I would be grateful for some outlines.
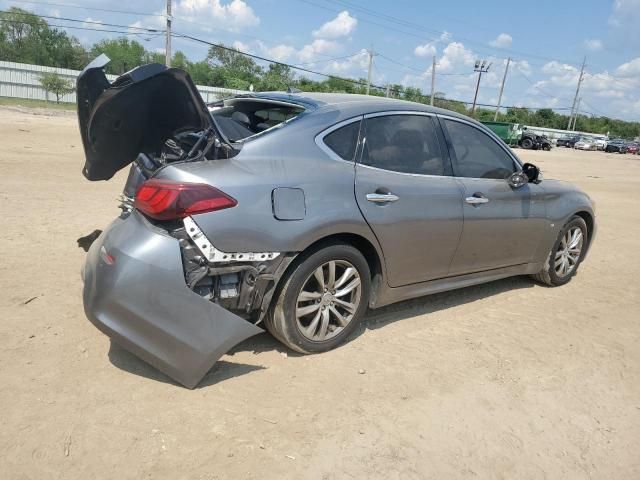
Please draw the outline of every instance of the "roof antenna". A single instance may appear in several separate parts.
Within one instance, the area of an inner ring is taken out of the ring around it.
[[[287,93],[292,94],[299,93],[303,92],[301,90],[291,86],[290,85],[287,89]]]

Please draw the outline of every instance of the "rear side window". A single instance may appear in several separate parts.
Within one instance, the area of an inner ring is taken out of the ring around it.
[[[449,120],[444,120],[448,132],[453,146],[454,153],[452,160],[455,175],[459,177],[494,179],[505,179],[515,172],[516,168],[513,160],[496,141],[479,129],[463,123]]]
[[[451,175],[448,162],[444,159],[436,133],[436,128],[432,118],[428,116],[416,115],[391,115],[370,118],[366,119],[366,139],[362,159],[363,164],[387,170],[404,173],[428,175]]]
[[[324,144],[328,147],[341,158],[348,161],[353,161],[355,156],[357,146],[360,127],[360,121],[356,121],[343,127],[339,128],[325,136],[323,140]]]

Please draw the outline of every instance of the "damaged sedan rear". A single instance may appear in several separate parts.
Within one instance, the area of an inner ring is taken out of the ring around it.
[[[109,82],[103,70],[109,59],[101,55],[77,78],[78,114],[86,161],[82,174],[90,181],[109,180],[121,169],[130,167],[117,218],[91,243],[84,269],[84,309],[89,320],[116,342],[187,387],[194,388],[219,357],[236,344],[266,328],[286,346],[303,353],[323,352],[341,345],[357,327],[366,310],[422,295],[516,275],[531,274],[548,285],[563,285],[575,274],[595,233],[594,212],[588,196],[568,184],[543,180],[536,166],[521,163],[488,129],[464,116],[418,104],[389,99],[339,94],[266,93],[241,95],[206,106],[187,72],[155,64],[139,67]]]

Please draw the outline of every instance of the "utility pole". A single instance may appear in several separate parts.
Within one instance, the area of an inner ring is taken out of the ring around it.
[[[433,56],[432,68],[431,83],[431,84],[430,105],[433,106],[434,104],[435,82],[436,60],[436,56]]]
[[[575,112],[581,85],[582,81],[583,81],[584,71],[586,63],[586,57],[585,55],[581,69],[576,91],[574,98],[570,116],[569,123],[567,129],[571,131],[572,118]]]
[[[166,56],[165,61],[167,67],[171,67],[171,29],[172,17],[171,10],[172,4],[171,0],[167,0],[166,7],[166,41],[165,52]]]
[[[580,105],[582,97],[579,97],[577,101],[577,105],[576,108],[575,113],[572,118],[573,122],[571,128],[572,131],[575,131],[576,124],[578,115],[579,115]]]
[[[503,92],[504,88],[511,59],[510,57],[509,57],[506,64],[504,74],[501,85],[499,93],[498,103],[494,116],[494,122],[497,121],[498,114],[500,109]]]
[[[390,95],[390,85],[391,84],[387,83],[386,90],[386,97],[389,97]]]
[[[481,78],[482,73],[487,73],[492,63],[486,64],[486,60],[476,60],[474,68],[474,72],[478,72],[478,79],[471,112],[471,117],[474,117],[476,105],[479,89]]]
[[[372,73],[372,65],[374,53],[372,49],[369,49],[368,52],[369,57],[368,64],[368,71],[367,82],[366,95],[370,95],[370,88]]]

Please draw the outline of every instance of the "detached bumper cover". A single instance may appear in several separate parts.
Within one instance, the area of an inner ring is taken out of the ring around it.
[[[261,333],[262,329],[194,293],[185,284],[178,241],[154,229],[144,218],[134,211],[128,218],[115,220],[91,246],[85,263],[83,300],[86,315],[95,326],[123,347],[188,388],[194,388],[218,359],[232,347],[250,336]]]

